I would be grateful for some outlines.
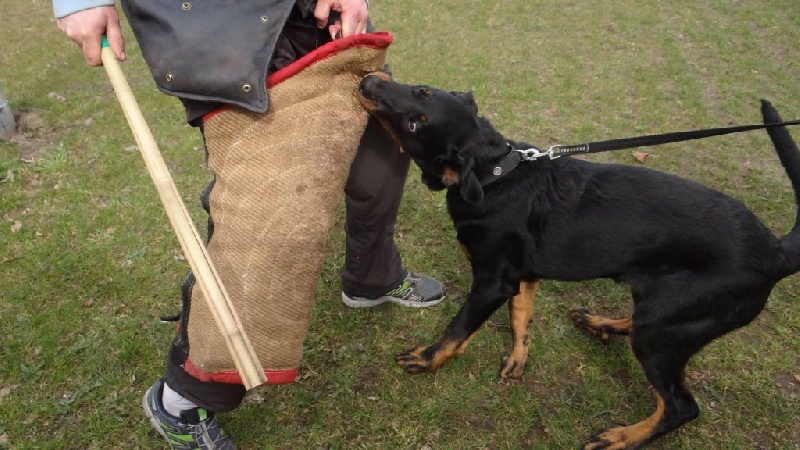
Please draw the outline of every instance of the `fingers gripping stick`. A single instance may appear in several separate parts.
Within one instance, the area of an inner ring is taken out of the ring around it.
[[[200,237],[181,198],[129,86],[114,53],[104,37],[101,55],[103,64],[134,136],[170,221],[192,270],[214,316],[215,322],[225,340],[244,385],[248,390],[266,382],[264,371],[230,300],[208,255]]]

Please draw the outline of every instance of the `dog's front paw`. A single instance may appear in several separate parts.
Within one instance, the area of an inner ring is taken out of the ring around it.
[[[504,356],[502,360],[499,375],[502,380],[516,380],[521,378],[528,358],[530,340],[529,335],[526,333],[515,341],[508,355]]]
[[[411,350],[402,353],[396,356],[395,361],[408,372],[414,374],[424,372],[431,372],[435,371],[449,359],[455,355],[463,351],[469,339],[463,340],[447,337],[434,344],[427,346],[421,346]]]
[[[619,425],[598,431],[585,442],[582,447],[583,450],[634,450],[639,449],[649,435],[652,430],[640,423],[632,426]]]
[[[433,371],[435,370],[432,352],[426,351],[431,347],[427,346],[421,346],[416,348],[399,354],[395,357],[395,361],[408,373],[414,374]]]
[[[500,368],[499,376],[501,380],[516,380],[521,378],[524,371],[526,360],[521,361],[517,358],[508,355],[503,357]]]

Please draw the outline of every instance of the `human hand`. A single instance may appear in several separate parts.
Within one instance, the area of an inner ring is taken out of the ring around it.
[[[369,16],[368,5],[365,0],[318,0],[314,14],[319,28],[323,28],[327,26],[330,36],[335,39],[341,32],[341,37],[346,37],[358,34],[365,33]],[[341,13],[341,20],[336,20],[334,24],[328,26],[329,19],[331,10]]]
[[[82,48],[86,62],[91,66],[97,66],[102,65],[101,54],[101,46],[103,35],[107,37],[110,46],[118,60],[125,60],[124,41],[118,15],[114,6],[102,6],[79,11],[61,18],[57,20],[58,28],[71,40]]]

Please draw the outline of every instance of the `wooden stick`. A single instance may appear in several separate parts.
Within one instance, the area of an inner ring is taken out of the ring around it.
[[[164,207],[199,286],[202,290],[208,306],[219,330],[223,337],[244,385],[248,390],[266,382],[266,376],[230,299],[221,282],[187,210],[180,197],[169,172],[113,51],[104,43],[101,55],[102,61],[118,99],[127,119]]]

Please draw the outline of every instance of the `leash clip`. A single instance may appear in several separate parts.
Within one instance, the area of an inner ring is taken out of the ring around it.
[[[560,155],[554,155],[554,149],[561,146],[552,146],[545,151],[539,149],[534,147],[517,151],[522,154],[522,158],[527,161],[534,161],[538,159],[543,157],[547,157],[552,160],[560,157]]]

